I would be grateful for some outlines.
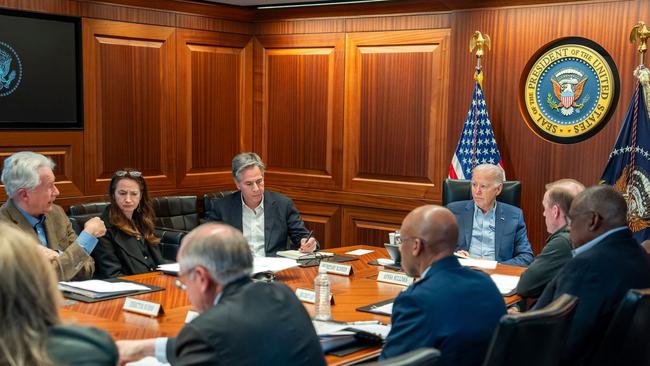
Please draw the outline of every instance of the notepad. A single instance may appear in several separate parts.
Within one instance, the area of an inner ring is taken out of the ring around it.
[[[80,295],[93,299],[99,299],[107,297],[111,297],[118,294],[124,294],[141,291],[147,291],[151,290],[149,287],[131,282],[111,282],[100,280],[89,280],[85,281],[79,281],[59,282],[58,287],[61,291],[63,291]]]

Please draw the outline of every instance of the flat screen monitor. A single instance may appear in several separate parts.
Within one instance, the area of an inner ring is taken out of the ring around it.
[[[83,129],[82,61],[81,56],[81,18],[56,16],[7,10],[0,9],[0,129]]]

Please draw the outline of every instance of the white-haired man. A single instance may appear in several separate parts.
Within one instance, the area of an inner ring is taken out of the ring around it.
[[[121,363],[137,360],[147,356],[155,356],[159,361],[179,365],[326,365],[318,338],[304,307],[290,289],[283,284],[254,282],[250,278],[253,262],[253,256],[246,240],[240,231],[226,224],[207,223],[196,228],[184,238],[178,257],[180,268],[178,286],[187,291],[190,302],[200,315],[182,329],[176,338],[165,338],[123,341],[118,341]]]
[[[491,164],[480,164],[473,169],[471,183],[472,200],[453,202],[446,206],[456,217],[459,225],[460,233],[457,249],[463,254],[473,258],[479,258],[497,261],[506,264],[521,266],[528,266],[533,261],[533,253],[527,237],[527,232],[522,210],[517,207],[501,202],[497,202],[496,198],[502,189],[504,180],[504,172],[500,166]]]
[[[95,218],[87,221],[81,234],[77,237],[63,209],[53,203],[60,192],[56,186],[53,172],[54,162],[43,155],[31,152],[17,152],[5,159],[1,179],[9,199],[0,209],[0,220],[16,227],[37,239],[42,245],[39,250],[51,261],[59,280],[87,279],[92,277],[94,270],[94,262],[90,255],[98,242],[98,238],[105,234],[105,225],[101,219]]]

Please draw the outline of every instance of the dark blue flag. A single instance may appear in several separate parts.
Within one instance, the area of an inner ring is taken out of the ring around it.
[[[628,223],[631,230],[639,242],[650,238],[650,191],[650,125],[643,87],[637,82],[637,87],[627,111],[625,118],[615,145],[611,153],[606,167],[602,176],[602,182],[613,186],[623,194],[628,204]],[[640,72],[650,73],[649,69],[642,68]],[[646,93],[650,93],[650,87],[646,85]]]

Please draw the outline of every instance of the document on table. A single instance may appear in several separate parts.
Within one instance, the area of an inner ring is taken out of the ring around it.
[[[496,269],[497,263],[497,261],[480,259],[466,258],[458,258],[459,261],[462,266],[489,269]]]
[[[159,362],[156,358],[152,357],[146,357],[138,361],[131,362],[126,364],[126,366],[170,366],[170,364],[168,363],[163,363]]]
[[[305,253],[298,250],[286,250],[284,251],[279,251],[276,253],[278,256],[292,259],[313,259],[317,256],[324,257],[329,257],[334,256],[334,253],[327,252],[323,252],[319,251],[314,253]]]
[[[149,287],[130,282],[110,282],[99,280],[89,280],[85,281],[80,281],[62,282],[58,283],[65,289],[68,289],[69,287],[99,293],[107,293],[149,290],[151,289]]]
[[[352,255],[361,256],[373,252],[373,250],[361,249],[355,249],[357,250],[350,251],[345,253],[345,254]]]
[[[298,266],[296,260],[286,258],[274,257],[254,257],[253,266],[253,273],[268,272],[273,272],[273,273]]]
[[[268,272],[278,272],[286,269],[295,267],[298,265],[294,259],[275,257],[254,257],[253,266],[253,273]],[[180,270],[178,263],[174,263],[159,265],[157,269],[169,274],[178,274]]]
[[[516,288],[520,277],[518,276],[501,275],[497,274],[493,274],[489,277],[494,281],[502,295],[512,295],[516,292]]]

